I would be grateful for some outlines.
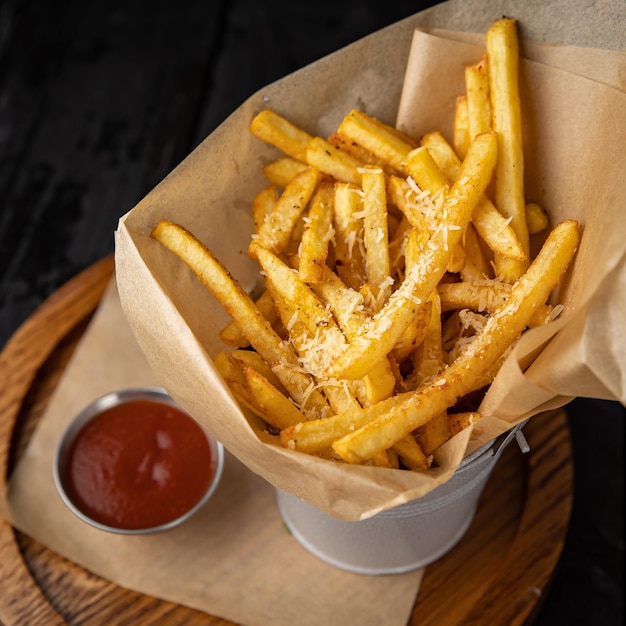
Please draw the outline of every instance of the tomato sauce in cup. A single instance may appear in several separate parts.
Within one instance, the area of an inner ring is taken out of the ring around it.
[[[163,529],[184,519],[209,497],[214,489],[221,471],[222,451],[197,422],[174,404],[166,395],[154,390],[144,393],[127,391],[126,396],[120,391],[109,404],[104,398],[97,401],[98,408],[88,407],[69,428],[58,449],[55,478],[61,495],[74,512],[94,525],[110,530],[138,532]]]

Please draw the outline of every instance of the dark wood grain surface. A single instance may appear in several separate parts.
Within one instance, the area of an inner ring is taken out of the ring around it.
[[[92,2],[29,0],[0,0],[0,347],[48,296],[79,272],[112,252],[116,221],[251,93],[260,87],[360,37],[433,4],[429,2],[376,1],[256,2],[249,0],[97,0]],[[567,407],[574,448],[575,476],[574,506],[570,530],[552,588],[536,620],[536,624],[622,624],[623,612],[623,438],[624,408],[614,403],[580,398]]]

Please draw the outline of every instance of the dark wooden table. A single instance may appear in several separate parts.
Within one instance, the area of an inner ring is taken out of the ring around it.
[[[93,2],[28,0],[0,0],[0,349],[35,308],[71,277],[113,251],[113,232],[119,219],[253,91],[356,39],[429,6],[435,2],[372,1],[256,2],[249,0],[97,0]],[[623,623],[623,440],[624,408],[612,402],[578,399],[568,406],[575,461],[575,495],[570,530],[551,591],[535,623],[543,626],[559,624],[610,625]]]

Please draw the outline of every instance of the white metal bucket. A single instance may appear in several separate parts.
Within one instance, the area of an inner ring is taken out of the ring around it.
[[[361,521],[340,521],[295,496],[280,490],[276,494],[278,507],[284,522],[297,541],[311,553],[326,562],[342,569],[361,574],[382,575],[403,573],[423,567],[441,557],[460,541],[474,518],[479,498],[495,465],[505,447],[516,437],[522,437],[520,425],[472,454],[463,461],[450,480],[424,496]]]

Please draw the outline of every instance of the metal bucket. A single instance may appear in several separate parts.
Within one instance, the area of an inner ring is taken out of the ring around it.
[[[424,496],[361,521],[339,521],[305,501],[278,489],[276,493],[278,507],[284,522],[297,541],[308,551],[322,560],[341,569],[362,574],[383,575],[404,573],[421,568],[443,556],[460,541],[474,518],[479,498],[492,471],[505,448],[516,437],[523,451],[527,451],[520,425],[465,458],[450,480]]]

